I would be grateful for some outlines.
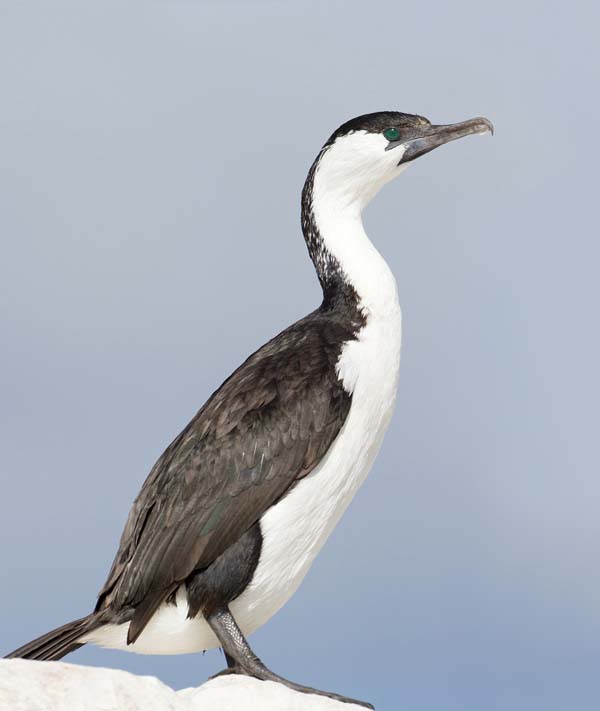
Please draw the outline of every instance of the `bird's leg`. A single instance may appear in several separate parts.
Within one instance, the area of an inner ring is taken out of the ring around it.
[[[244,673],[240,670],[239,666],[233,657],[223,650],[226,660],[228,667],[215,674],[208,678],[212,679],[216,678],[220,676],[224,676],[234,674],[240,674]]]
[[[328,697],[341,702],[357,704],[368,708],[373,709],[371,704],[333,693],[319,690],[292,682],[270,671],[253,652],[228,608],[224,607],[206,616],[208,623],[218,639],[225,653],[229,668],[224,673],[236,673],[248,675],[264,681],[274,681],[282,684],[289,688],[302,693],[315,694]],[[231,658],[234,666],[229,666]]]
[[[234,669],[237,665],[234,659],[226,652],[224,652],[226,658],[227,664],[228,669]]]

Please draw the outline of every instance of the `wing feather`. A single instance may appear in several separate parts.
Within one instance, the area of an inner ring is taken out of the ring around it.
[[[99,595],[97,609],[116,609],[135,608],[129,631],[129,641],[135,641],[158,606],[193,572],[205,568],[238,539],[302,477],[311,472],[336,438],[349,412],[350,398],[338,380],[335,369],[342,343],[354,337],[339,322],[312,318],[289,328],[250,357],[214,394],[156,462],[131,509],[110,574]]]

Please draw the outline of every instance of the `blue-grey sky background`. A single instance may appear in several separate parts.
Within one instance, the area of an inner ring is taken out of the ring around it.
[[[319,304],[319,291],[299,229],[299,195],[308,166],[331,131],[351,116],[384,108],[416,112],[442,124],[484,114],[496,124],[496,135],[462,140],[422,158],[378,196],[365,215],[366,229],[397,275],[404,319],[401,379],[396,413],[374,470],[291,602],[251,639],[257,651],[275,670],[295,680],[372,700],[380,711],[557,711],[597,709],[600,697],[600,469],[598,465],[599,260],[598,233],[599,5],[591,2],[418,3],[376,2],[22,2],[0,1],[0,536],[2,652],[90,610],[113,557],[130,504],[157,456],[234,367],[262,342]],[[178,657],[144,657],[86,647],[67,660],[154,674],[175,687],[197,685],[224,665],[220,652]]]

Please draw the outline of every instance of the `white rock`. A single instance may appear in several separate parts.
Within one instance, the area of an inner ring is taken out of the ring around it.
[[[0,661],[0,711],[357,711],[363,707],[339,702],[323,697],[298,693],[274,682],[264,682],[244,676],[223,676],[210,681],[197,688],[190,688],[176,692],[155,678],[148,676],[137,676],[121,670],[81,666],[59,662],[41,662],[13,659]]]

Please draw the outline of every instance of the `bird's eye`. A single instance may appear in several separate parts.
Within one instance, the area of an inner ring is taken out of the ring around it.
[[[386,139],[390,141],[394,141],[398,139],[400,134],[399,130],[396,128],[389,128],[385,130],[384,129],[383,134]]]

